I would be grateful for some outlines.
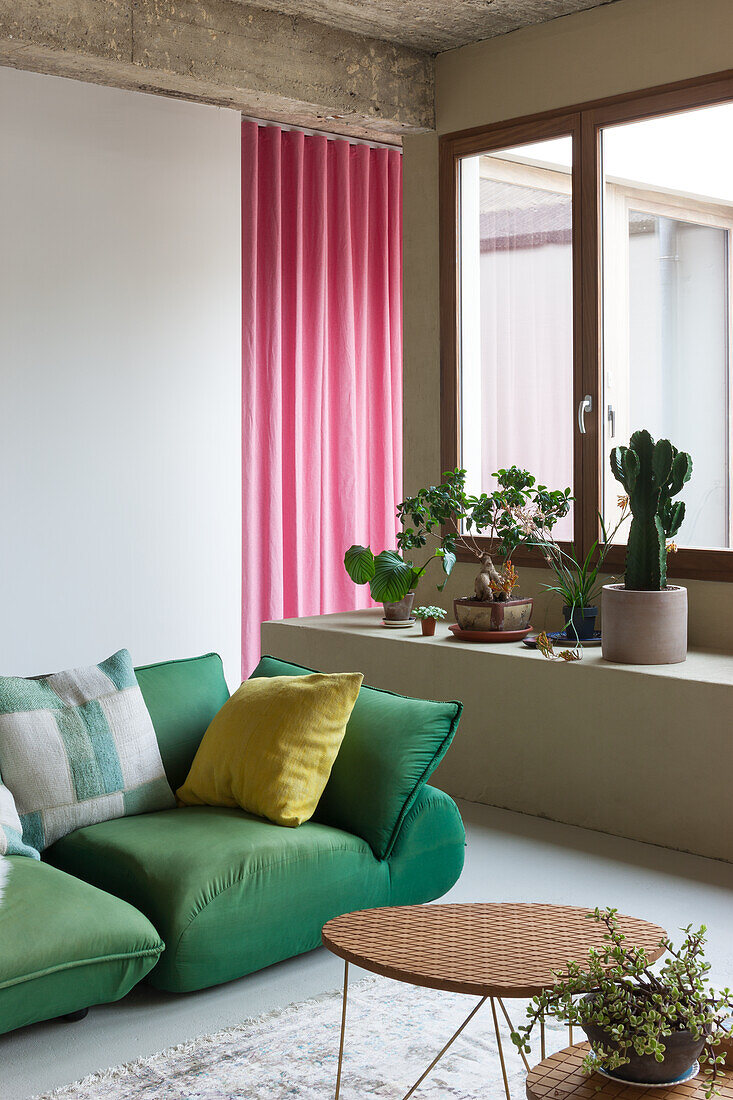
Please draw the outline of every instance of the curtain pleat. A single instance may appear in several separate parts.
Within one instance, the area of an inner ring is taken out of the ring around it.
[[[354,586],[343,569],[344,552],[353,542],[371,544],[376,551],[395,546],[395,506],[402,493],[402,291],[401,158],[399,153],[244,121],[242,128],[243,356],[243,677],[248,675],[259,658],[261,621],[370,607],[368,589]]]

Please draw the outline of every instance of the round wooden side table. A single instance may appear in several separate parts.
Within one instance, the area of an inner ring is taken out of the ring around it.
[[[491,1009],[506,1097],[510,1098],[497,1006],[510,1029],[514,1030],[503,1000],[513,998],[531,998],[555,983],[570,961],[586,963],[590,949],[604,947],[604,926],[591,919],[590,909],[535,903],[477,903],[391,907],[361,911],[336,917],[323,927],[322,944],[345,961],[341,1030],[335,1098],[340,1096],[347,1009],[348,971],[350,963],[386,977],[419,986],[477,996],[481,999],[403,1099],[409,1098],[488,999]],[[665,931],[661,927],[633,917],[618,916],[619,927],[630,945],[642,947],[651,963],[660,957]],[[544,1026],[540,1028],[541,1056],[545,1057]]]
[[[705,1092],[703,1074],[688,1083],[666,1088],[646,1088],[621,1084],[606,1078],[599,1074],[587,1075],[582,1071],[582,1062],[589,1049],[587,1042],[569,1047],[548,1057],[530,1071],[527,1078],[526,1093],[528,1100],[612,1100],[704,1100]],[[733,1100],[733,1074],[726,1068],[718,1079],[719,1100]]]

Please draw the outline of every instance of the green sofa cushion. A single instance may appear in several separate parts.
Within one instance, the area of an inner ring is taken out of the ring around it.
[[[135,668],[136,676],[153,723],[168,781],[174,791],[183,784],[204,733],[212,719],[229,697],[220,656],[214,653],[188,659],[174,660]]]
[[[363,685],[347,726],[346,734],[315,816],[318,821],[352,832],[366,840],[378,858],[388,858],[402,822],[426,782],[448,749],[460,719],[462,704],[458,702],[436,702],[406,697]],[[265,655],[254,671],[252,676],[305,675],[313,670]]]
[[[188,807],[94,824],[64,838],[48,850],[48,858],[64,870],[117,893],[146,914],[166,942],[166,950],[149,981],[168,991],[187,991],[219,984],[318,946],[323,923],[341,912],[390,903],[390,877],[388,864],[376,860],[368,844],[357,836],[311,821],[295,829],[286,829],[232,808]]]
[[[126,903],[46,864],[19,855],[9,857],[11,868],[0,910],[0,1033],[123,997],[155,965],[164,947],[159,936],[146,917]]]

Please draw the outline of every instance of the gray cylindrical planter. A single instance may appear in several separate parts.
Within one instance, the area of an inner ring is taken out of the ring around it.
[[[621,583],[603,586],[602,609],[602,656],[609,661],[626,664],[668,664],[685,662],[687,653],[687,628],[688,616],[687,589],[679,586],[669,585],[662,591],[627,590]]]
[[[390,621],[399,621],[403,622],[408,621],[410,617],[415,596],[415,591],[410,591],[400,602],[388,603],[383,603],[384,614],[384,618]]]

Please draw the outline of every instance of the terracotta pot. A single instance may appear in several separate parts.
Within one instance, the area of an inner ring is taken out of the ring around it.
[[[384,614],[384,618],[391,621],[404,621],[409,619],[411,612],[415,596],[415,592],[409,592],[401,601],[392,603],[383,603]]]
[[[434,617],[423,619],[421,621],[422,635],[427,637],[434,636],[436,627],[436,619]]]
[[[454,600],[454,611],[457,623],[461,630],[486,631],[516,631],[526,629],[529,625],[533,608],[533,599],[529,598],[501,601],[481,601],[466,597]]]
[[[621,583],[603,586],[602,617],[602,655],[608,661],[627,664],[667,664],[684,662],[687,654],[687,589],[679,586],[669,585],[661,591],[628,590]]]

